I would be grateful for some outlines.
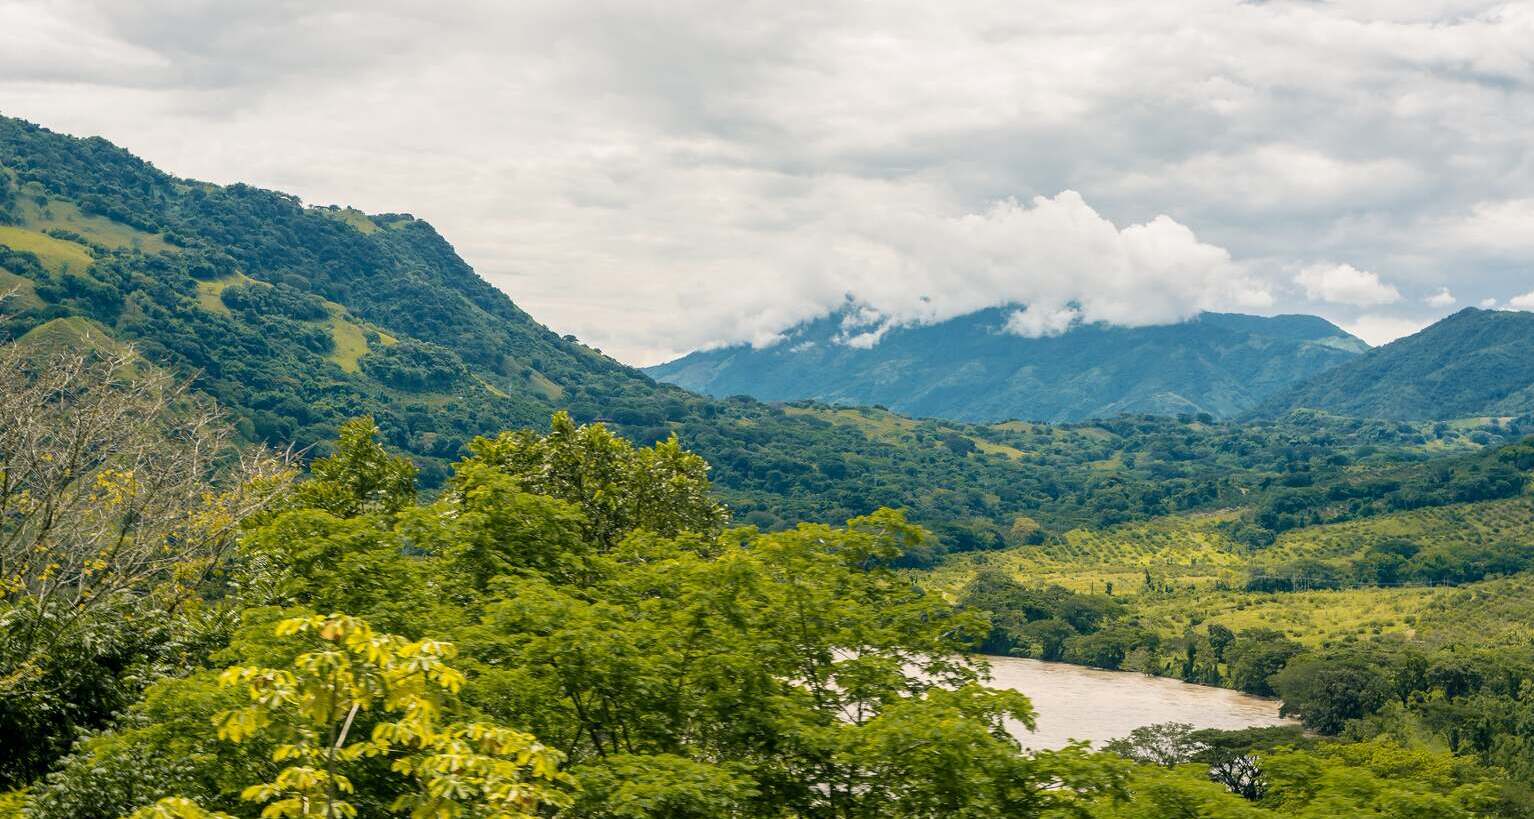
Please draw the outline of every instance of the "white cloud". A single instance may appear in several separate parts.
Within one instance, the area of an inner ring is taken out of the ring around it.
[[[1417,294],[1448,280],[1460,292],[1525,290],[1524,267],[1483,263],[1485,255],[1531,261],[1528,137],[1534,130],[1534,8],[1501,0],[1323,3],[1089,0],[1050,7],[979,2],[864,4],[834,0],[801,7],[643,0],[587,6],[543,0],[425,4],[394,0],[246,4],[97,0],[0,0],[0,111],[78,134],[102,134],[179,175],[283,189],[315,202],[412,213],[432,221],[477,270],[540,319],[634,363],[650,363],[695,347],[730,342],[769,343],[790,325],[841,306],[849,292],[896,320],[913,321],[1020,295],[1037,301],[1041,317],[1079,302],[1084,320],[1165,322],[1205,305],[1254,310],[1311,310],[1279,277],[1321,259],[1346,259]]]
[[[1424,303],[1436,308],[1445,308],[1453,305],[1458,302],[1456,298],[1447,287],[1442,287],[1436,292],[1423,299]]]
[[[1483,309],[1494,309],[1498,303],[1497,299],[1490,297],[1484,299],[1479,303],[1479,307]]]
[[[1373,346],[1378,346],[1415,333],[1432,323],[1431,321],[1380,315],[1365,314],[1360,316],[1354,321],[1342,324],[1343,329]]]
[[[1330,303],[1360,306],[1369,306],[1393,303],[1401,300],[1401,295],[1395,287],[1382,281],[1377,273],[1360,270],[1348,264],[1318,264],[1302,269],[1294,279],[1303,289],[1307,298]]]
[[[1265,283],[1247,274],[1224,249],[1200,241],[1189,228],[1165,216],[1119,229],[1071,190],[1051,197],[1037,197],[1028,204],[1006,199],[975,213],[943,214],[911,202],[887,202],[881,209],[858,212],[827,226],[832,235],[821,244],[820,263],[836,289],[826,289],[819,310],[830,309],[847,296],[883,321],[900,324],[940,321],[994,305],[1017,304],[1030,308],[1012,323],[1015,330],[1027,334],[1057,332],[1074,320],[1136,326],[1180,321],[1208,309],[1261,309],[1273,303]]]
[[[1081,321],[1081,312],[1073,307],[1068,306],[1052,310],[1040,307],[1015,311],[1010,315],[1005,326],[1006,331],[1023,337],[1034,338],[1062,334]]]
[[[1482,201],[1474,204],[1469,214],[1447,220],[1442,227],[1443,236],[1472,251],[1518,255],[1534,254],[1534,197],[1493,201]]]
[[[1534,311],[1534,291],[1511,298],[1508,302],[1508,306],[1516,310],[1529,311]]]

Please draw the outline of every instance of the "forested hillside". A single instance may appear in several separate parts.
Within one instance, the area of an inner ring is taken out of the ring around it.
[[[0,337],[40,346],[79,347],[87,337],[126,344],[230,410],[242,438],[324,455],[341,422],[363,414],[376,418],[383,443],[413,457],[425,488],[439,487],[473,435],[544,424],[555,411],[567,409],[577,422],[601,420],[632,441],[649,444],[674,433],[711,462],[718,493],[743,521],[774,529],[802,520],[836,522],[890,505],[937,532],[934,550],[997,548],[1011,543],[1020,514],[1051,531],[1230,504],[1275,476],[1477,447],[1513,431],[1444,430],[1301,415],[1258,426],[1221,425],[1209,417],[1133,418],[1063,428],[1020,423],[984,426],[907,419],[883,410],[840,410],[812,404],[775,406],[748,399],[708,399],[662,384],[541,326],[473,272],[426,222],[404,215],[369,216],[353,210],[305,206],[290,196],[240,185],[224,187],[171,177],[103,140],[66,137],[15,119],[0,119],[0,279],[11,294],[0,312]],[[1253,321],[1321,355],[1346,355],[1319,342],[1335,329],[1313,321],[1206,317],[1199,332],[1235,333]]]
[[[1080,324],[1059,335],[1029,339],[1005,329],[1015,308],[992,308],[936,324],[890,328],[872,344],[850,342],[867,328],[848,327],[854,311],[843,311],[786,331],[784,340],[761,350],[744,345],[699,352],[646,370],[656,378],[714,396],[742,394],[765,400],[811,399],[850,405],[882,405],[908,415],[983,422],[1013,419],[1059,422],[1138,414],[1207,413],[1222,419],[1246,412],[1273,393],[1354,358],[1368,346],[1325,320],[1309,316],[1262,317],[1207,313],[1185,323],[1135,328]]]
[[[401,214],[369,216],[353,210],[304,207],[295,197],[242,185],[219,186],[171,177],[101,139],[73,139],[12,118],[0,123],[0,278],[18,290],[0,333],[15,339],[61,318],[80,333],[89,327],[136,345],[153,361],[196,376],[197,386],[236,413],[246,438],[308,447],[329,440],[342,420],[366,412],[378,418],[390,442],[434,464],[455,457],[472,434],[481,430],[545,422],[555,408],[569,408],[585,419],[601,415],[632,423],[638,407],[653,411],[681,392],[660,389],[627,368],[541,326],[473,272],[426,222]]]
[[[1298,408],[1310,408],[1350,416],[1412,420],[1444,420],[1474,417],[1514,417],[1534,413],[1534,313],[1467,308],[1417,333],[1381,347],[1273,397],[1258,412],[1272,418]]]

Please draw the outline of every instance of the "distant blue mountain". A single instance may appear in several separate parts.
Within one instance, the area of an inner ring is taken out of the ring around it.
[[[1014,307],[987,309],[936,324],[893,328],[872,348],[848,346],[844,311],[798,326],[775,346],[759,349],[744,345],[698,352],[646,370],[653,378],[715,396],[742,394],[765,400],[816,399],[833,403],[883,406],[911,415],[971,421],[1027,420],[1070,421],[1132,413],[1162,414],[1205,413],[1224,418],[1248,412],[1273,394],[1353,359],[1369,346],[1322,318],[1299,315],[1268,317],[1206,313],[1184,323],[1135,328],[1095,324],[1079,325],[1058,336],[1027,338],[1004,331]]]

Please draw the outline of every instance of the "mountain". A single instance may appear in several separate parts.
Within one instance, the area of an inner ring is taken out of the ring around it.
[[[1329,322],[1312,316],[1260,317],[1207,312],[1181,324],[1133,328],[1094,324],[1077,326],[1056,337],[1026,338],[1004,331],[1013,308],[991,308],[936,324],[891,329],[871,348],[845,344],[847,310],[807,323],[787,332],[784,340],[765,350],[744,346],[697,352],[647,370],[654,378],[715,396],[743,394],[764,400],[814,399],[841,404],[882,405],[905,414],[980,422],[1016,419],[1063,422],[1133,413],[1156,414],[1206,413],[1221,418],[1238,416],[1279,390],[1357,357],[1368,346]]]
[[[102,139],[67,137],[17,119],[0,117],[0,296],[0,343],[20,341],[41,350],[136,348],[149,364],[183,378],[227,409],[244,439],[323,454],[341,422],[368,413],[377,420],[385,444],[419,464],[426,488],[436,487],[472,436],[546,424],[561,409],[583,422],[600,420],[631,440],[646,444],[672,434],[711,463],[715,489],[741,522],[769,529],[804,521],[837,522],[886,506],[899,508],[936,533],[935,551],[1000,547],[1027,532],[1061,532],[1178,512],[1238,505],[1275,475],[1412,455],[1424,446],[1426,431],[1395,424],[1334,424],[1320,415],[1240,425],[1148,416],[1064,427],[1016,423],[985,426],[909,418],[873,408],[840,409],[817,404],[770,405],[748,398],[713,399],[658,382],[542,325],[478,276],[426,222],[406,214],[367,214],[348,208],[306,206],[293,196],[239,184],[222,186],[171,176]],[[1332,333],[1308,322],[1206,316],[1200,327],[1269,325],[1272,345]],[[1453,429],[1433,452],[1469,446]]]
[[[368,215],[348,208],[303,206],[296,197],[243,185],[218,186],[168,175],[104,140],[71,138],[16,119],[0,118],[0,292],[12,295],[1,309],[0,340],[43,332],[55,335],[88,326],[135,345],[149,360],[195,378],[195,386],[231,410],[246,438],[312,447],[330,439],[342,419],[373,413],[393,444],[423,459],[430,471],[456,455],[473,433],[545,422],[559,408],[590,419],[685,396],[679,390],[660,390],[646,377],[540,325],[472,270],[430,225],[407,214]]]
[[[1271,418],[1299,408],[1316,409],[1347,416],[1408,420],[1440,420],[1492,416],[1520,416],[1534,413],[1534,313],[1466,308],[1412,335],[1382,346],[1272,397],[1260,407],[1257,414]]]

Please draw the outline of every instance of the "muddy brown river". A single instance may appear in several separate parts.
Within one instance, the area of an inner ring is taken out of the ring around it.
[[[1037,731],[1031,732],[1016,724],[1013,732],[1026,748],[1057,749],[1074,739],[1087,740],[1099,747],[1102,742],[1123,736],[1138,727],[1167,722],[1188,723],[1196,727],[1228,729],[1293,724],[1279,715],[1279,702],[1233,691],[1129,672],[1108,671],[1067,664],[1006,657],[989,657],[993,677],[989,686],[1017,690],[1029,696],[1037,713]]]

